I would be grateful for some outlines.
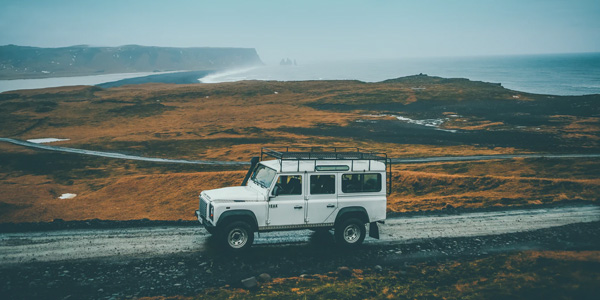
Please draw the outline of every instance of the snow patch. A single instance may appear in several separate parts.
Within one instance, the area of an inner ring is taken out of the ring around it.
[[[379,115],[368,115],[366,116],[377,117],[385,117],[390,116],[395,118],[401,121],[409,123],[428,127],[432,127],[436,130],[437,130],[448,132],[455,133],[458,131],[456,130],[451,130],[439,128],[442,124],[448,120],[448,118],[438,119],[427,119],[417,120],[405,117],[398,115],[390,115],[383,114]]]
[[[66,193],[62,194],[59,198],[60,199],[72,199],[76,197],[77,195],[78,194],[70,193]]]
[[[429,119],[417,120],[411,119],[406,117],[393,115],[396,119],[409,123],[414,124],[430,127],[438,127],[444,123],[446,119]]]
[[[49,143],[63,141],[67,141],[71,139],[48,138],[40,138],[38,139],[32,139],[26,140],[29,142],[38,144],[45,143]]]

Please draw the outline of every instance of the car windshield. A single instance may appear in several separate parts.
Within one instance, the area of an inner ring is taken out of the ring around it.
[[[276,174],[276,171],[263,165],[259,165],[254,172],[251,178],[253,182],[266,188],[270,186]]]

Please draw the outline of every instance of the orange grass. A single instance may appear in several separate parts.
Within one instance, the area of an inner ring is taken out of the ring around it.
[[[7,207],[2,214],[2,222],[23,222],[50,221],[56,218],[67,220],[78,220],[94,218],[120,220],[147,218],[157,220],[193,220],[193,212],[197,207],[199,194],[202,190],[239,185],[246,171],[217,171],[213,172],[126,175],[117,175],[106,178],[74,180],[73,184],[59,184],[44,176],[24,175],[13,177],[6,177],[0,184],[3,192],[0,196],[0,202]],[[506,206],[537,204],[576,199],[580,200],[595,201],[600,193],[600,179],[532,178],[487,175],[481,176],[433,173],[409,171],[394,171],[394,191],[388,198],[388,211],[399,212],[442,209],[448,205],[455,207],[473,207]],[[57,199],[62,193],[74,193],[79,195],[73,199]]]
[[[1,104],[0,136],[23,139],[47,137],[70,138],[54,145],[127,152],[156,157],[245,161],[258,154],[261,146],[288,144],[299,146],[337,146],[358,147],[385,152],[391,157],[414,157],[501,154],[527,152],[522,149],[471,145],[406,145],[371,141],[366,137],[315,136],[293,133],[286,129],[295,127],[320,128],[324,125],[343,127],[374,113],[361,105],[402,104],[439,99],[469,100],[478,99],[514,101],[513,92],[494,85],[462,80],[426,79],[418,76],[387,83],[365,83],[354,81],[259,82],[255,81],[215,84],[184,85],[148,84],[106,89],[81,86],[10,92]],[[24,222],[49,221],[56,218],[75,220],[95,218],[120,220],[143,218],[162,220],[192,219],[200,190],[240,184],[244,172],[199,168],[199,172],[161,166],[137,167],[136,163],[111,160],[98,160],[86,166],[67,166],[59,174],[32,172],[26,169],[0,168],[0,222]],[[597,201],[600,194],[597,170],[584,164],[600,167],[597,163],[586,161],[580,164],[569,161],[555,161],[560,168],[547,163],[513,162],[458,163],[394,166],[394,188],[388,200],[388,210],[394,212],[439,209],[451,205],[455,207],[480,207],[536,204],[567,200]],[[552,116],[554,127],[547,125],[540,127],[542,132],[561,131],[562,135],[593,142],[600,127],[598,117]],[[450,117],[447,126],[465,130],[502,128],[504,122]],[[0,143],[0,154],[10,159],[14,153],[32,155],[45,152]],[[335,104],[356,105],[357,109],[335,110],[319,110],[315,105]],[[75,199],[57,199],[63,193],[78,193]],[[532,100],[534,96],[521,94],[518,101]]]
[[[200,159],[247,159],[263,142],[248,144],[244,142],[244,138],[256,138],[276,143],[328,146],[357,146],[389,152],[390,156],[419,156],[493,154],[523,152],[513,148],[494,148],[467,146],[408,145],[400,147],[396,144],[350,138],[309,136],[289,133],[281,129],[297,127],[318,127],[324,124],[332,126],[344,126],[361,119],[368,119],[363,110],[348,111],[344,112],[314,109],[306,105],[314,102],[351,104],[387,102],[409,103],[414,100],[415,94],[410,85],[388,84],[367,84],[353,81],[279,82],[249,82],[191,85],[175,85],[151,84],[128,86],[104,90],[90,87],[73,87],[20,91],[11,103],[25,103],[29,105],[13,111],[6,111],[12,119],[0,127],[0,136],[24,139],[47,137],[58,137],[71,139],[56,145],[106,145],[111,142],[180,141],[205,141],[209,143],[216,139],[233,139],[231,145],[236,146],[228,157],[216,155],[221,149],[204,152],[169,153],[181,158]],[[379,98],[375,96],[366,100],[361,96],[379,93],[398,95],[391,99],[387,97]],[[38,108],[48,101],[57,104],[52,110],[40,112]],[[445,89],[458,94],[450,87],[432,87],[429,91],[437,95]]]

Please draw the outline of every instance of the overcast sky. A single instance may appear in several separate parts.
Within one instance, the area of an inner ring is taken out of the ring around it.
[[[420,57],[587,52],[600,52],[600,0],[467,0],[459,1],[443,0],[401,1],[384,0],[358,1],[293,0],[286,1],[234,0],[173,0],[167,1],[145,0],[0,0],[0,45],[12,44],[45,47],[60,47],[81,44],[100,46],[115,46],[131,44],[178,47],[240,47],[255,48],[265,63],[274,63],[285,57],[295,58],[299,61]]]

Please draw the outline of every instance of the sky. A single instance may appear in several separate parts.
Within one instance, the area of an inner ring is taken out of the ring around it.
[[[10,44],[43,47],[60,47],[85,44],[93,46],[115,46],[135,44],[150,46],[185,47],[232,47],[255,48],[265,63],[276,63],[283,58],[292,58],[300,62],[363,59],[385,59],[415,57],[439,57],[588,52],[600,52],[600,0],[431,0],[411,1],[395,0],[346,1],[304,0],[270,1],[254,0],[93,0],[0,0],[0,45]]]

